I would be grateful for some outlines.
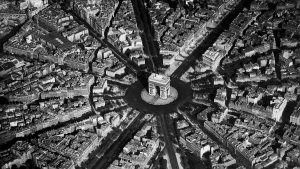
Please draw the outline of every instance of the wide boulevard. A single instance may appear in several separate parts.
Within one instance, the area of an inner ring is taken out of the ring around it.
[[[249,0],[241,0],[239,5],[233,10],[218,24],[216,28],[209,33],[202,42],[183,62],[173,73],[171,77],[174,87],[179,91],[179,95],[178,99],[168,106],[174,107],[174,111],[172,108],[146,105],[146,103],[142,103],[139,94],[143,87],[139,82],[135,83],[127,89],[127,94],[124,99],[128,104],[130,106],[140,111],[142,115],[138,116],[136,120],[115,139],[111,141],[105,149],[105,153],[98,148],[96,154],[104,154],[104,156],[99,158],[92,158],[91,162],[87,168],[106,168],[118,154],[121,151],[120,148],[129,141],[134,133],[136,133],[142,124],[140,121],[145,113],[151,113],[156,115],[161,133],[166,144],[166,148],[170,163],[171,169],[179,169],[179,164],[176,157],[176,150],[173,145],[174,143],[173,135],[174,127],[168,124],[169,118],[169,113],[177,111],[175,109],[183,102],[191,99],[192,93],[189,87],[186,87],[187,84],[179,80],[180,78],[199,57],[214,43],[220,34],[224,31],[243,8],[244,4]],[[144,52],[152,57],[157,57],[159,53],[159,49],[157,47],[153,37],[153,27],[151,24],[151,20],[147,11],[143,0],[131,0],[137,20],[138,28],[142,31],[141,36],[143,40]],[[68,11],[82,22],[88,28],[90,32],[100,43],[104,44],[109,48],[110,48],[115,55],[122,63],[126,65],[129,70],[137,75],[142,70],[124,54],[105,39],[101,39],[101,35],[95,30],[84,20],[71,11]],[[156,68],[155,61],[151,60],[150,66],[149,70],[156,72]],[[170,110],[167,112],[161,111],[163,110]]]

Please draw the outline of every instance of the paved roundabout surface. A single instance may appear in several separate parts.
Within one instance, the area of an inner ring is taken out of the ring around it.
[[[151,102],[151,97],[155,100],[156,99],[152,96],[147,98],[142,99],[142,96],[146,97],[145,92],[147,89],[138,81],[129,86],[126,92],[124,99],[127,103],[130,106],[140,111],[147,113],[159,114],[164,113],[171,113],[177,111],[177,107],[186,102],[191,100],[192,98],[192,91],[189,85],[189,84],[186,83],[176,78],[171,78],[171,85],[173,89],[173,92],[177,90],[177,96],[173,95],[172,99],[166,103],[166,102],[162,104],[158,103],[153,104],[153,99]]]

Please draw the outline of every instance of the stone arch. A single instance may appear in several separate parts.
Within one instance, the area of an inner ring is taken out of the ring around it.
[[[170,78],[166,76],[162,75],[155,74],[151,74],[151,75],[148,79],[149,95],[153,96],[158,95],[163,99],[167,99],[170,94]]]

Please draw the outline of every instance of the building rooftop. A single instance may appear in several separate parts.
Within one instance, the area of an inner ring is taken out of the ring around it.
[[[70,49],[70,48],[75,44],[71,42],[64,37],[60,34],[55,32],[51,33],[50,33],[46,35],[41,35],[40,38],[44,40],[48,43],[50,43],[56,47],[61,49],[64,50]]]

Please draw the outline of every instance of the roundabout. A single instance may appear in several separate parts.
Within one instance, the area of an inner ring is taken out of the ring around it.
[[[145,113],[155,114],[168,113],[172,113],[176,111],[177,111],[177,107],[188,101],[192,101],[192,91],[188,83],[186,83],[176,78],[171,78],[170,83],[170,94],[168,98],[167,99],[163,99],[158,96],[160,95],[151,96],[148,92],[148,86],[143,86],[141,82],[139,80],[128,87],[124,97],[125,102],[130,106],[135,109]]]
[[[170,87],[171,92],[169,93],[171,93],[169,97],[167,99],[163,99],[158,96],[160,95],[156,95],[154,96],[150,95],[146,89],[143,89],[141,93],[141,99],[146,102],[153,105],[165,105],[169,104],[175,100],[176,100],[178,96],[178,92],[177,91],[174,87]]]

